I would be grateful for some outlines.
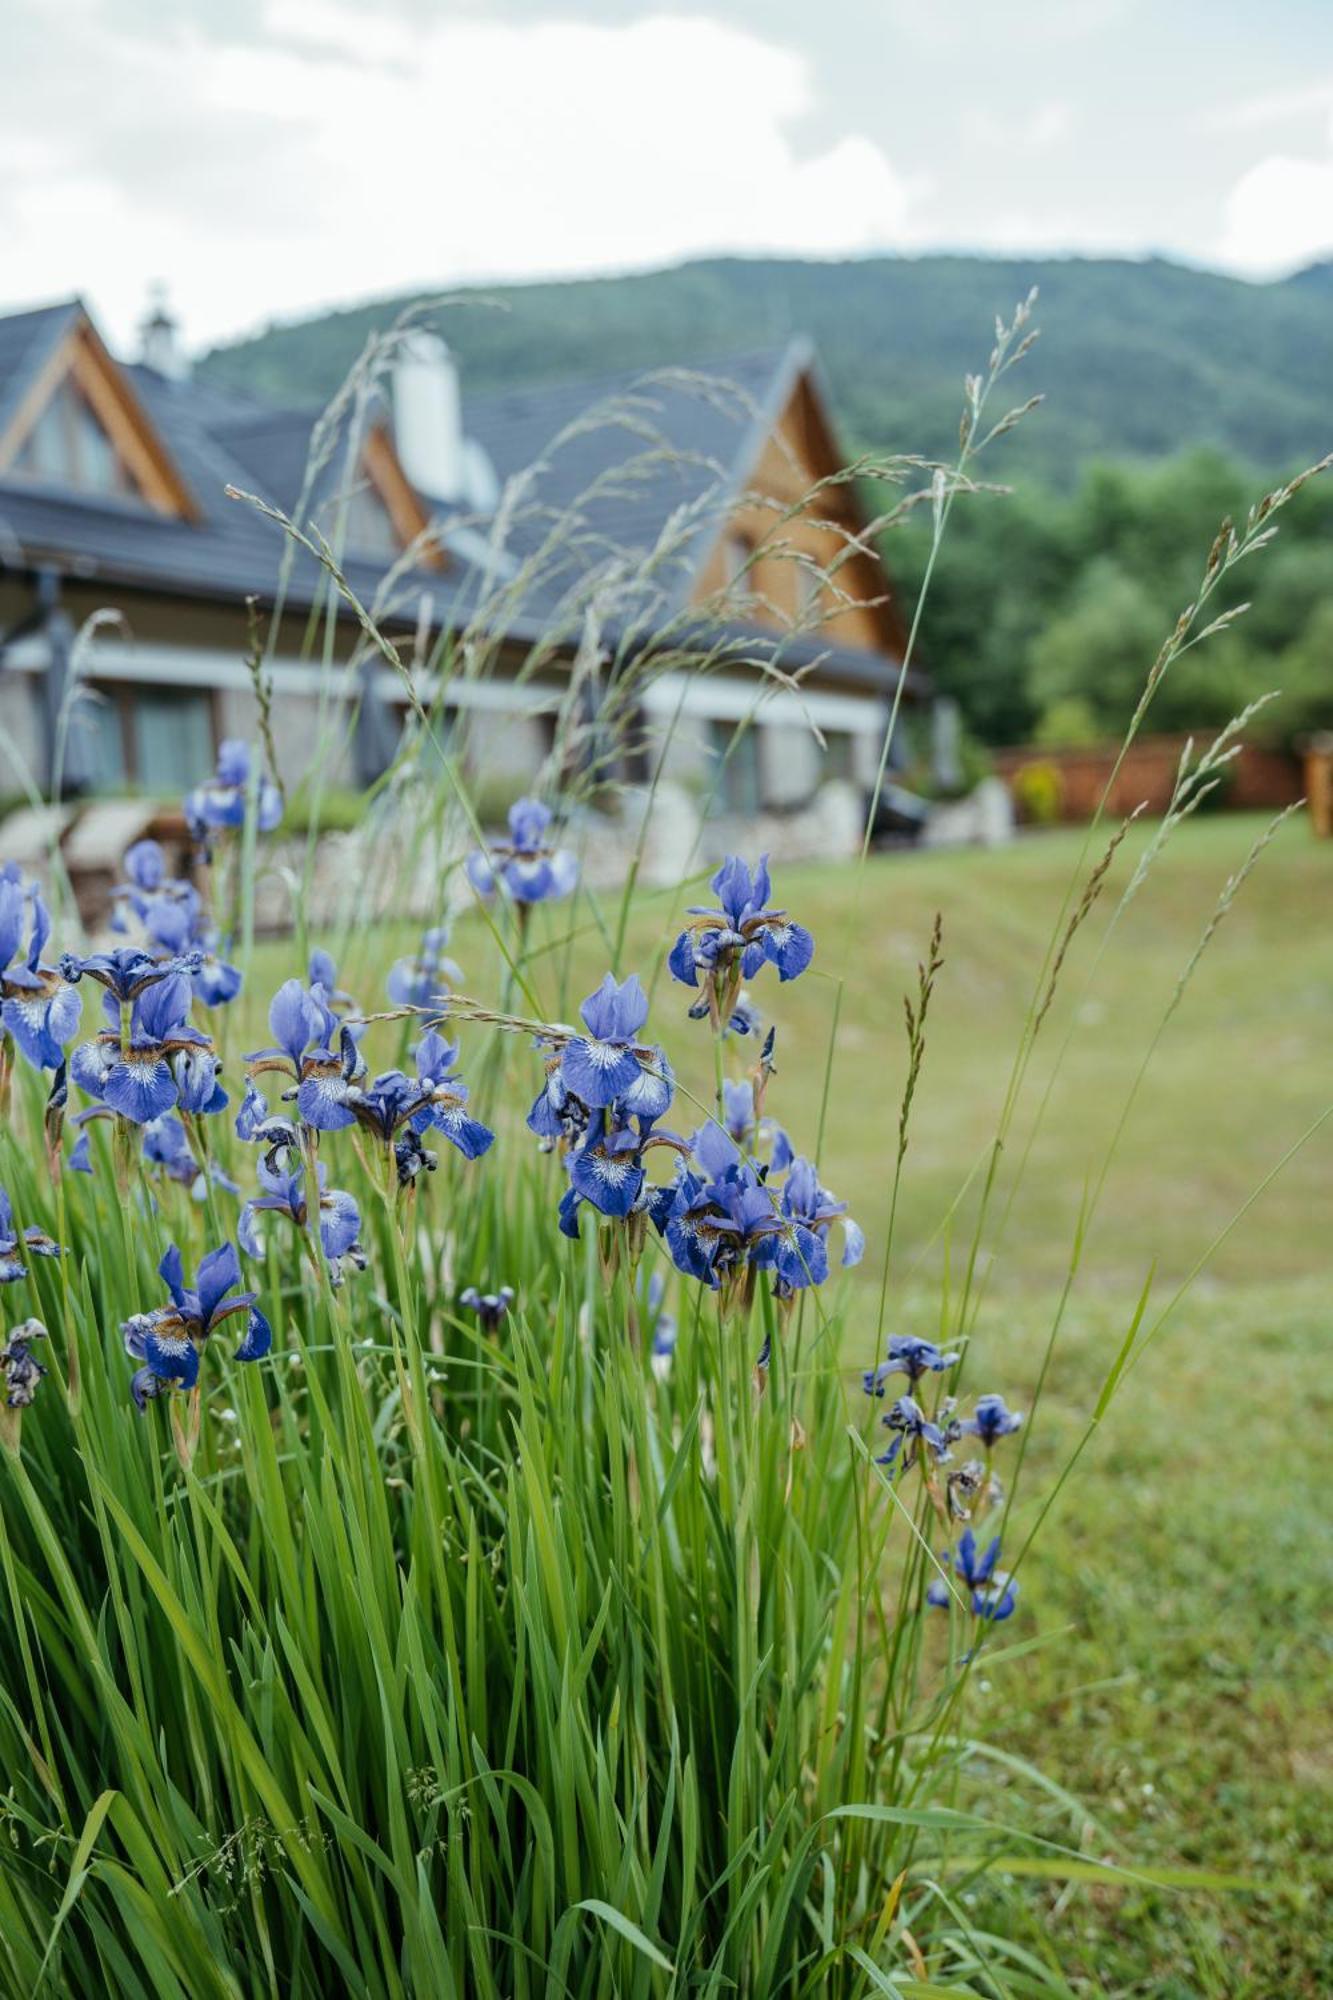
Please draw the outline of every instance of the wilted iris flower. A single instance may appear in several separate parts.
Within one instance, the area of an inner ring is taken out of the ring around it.
[[[27,890],[15,870],[0,876],[0,1024],[34,1068],[58,1070],[63,1058],[63,1050],[78,1028],[82,999],[55,969],[43,963],[41,954],[50,935],[50,916],[37,889]],[[31,916],[27,951],[21,958],[23,925],[30,904]]]
[[[185,796],[184,812],[195,838],[205,840],[210,832],[238,828],[244,824],[251,781],[252,757],[251,747],[242,740],[228,739],[220,746],[215,776]],[[256,788],[256,822],[260,831],[269,832],[280,823],[283,810],[282,797],[277,787],[260,773]]]
[[[744,1038],[758,1035],[763,1025],[763,1016],[743,988],[736,999],[724,1028],[724,1034]]]
[[[876,1463],[888,1466],[894,1465],[905,1443],[907,1447],[903,1457],[904,1469],[915,1463],[919,1450],[928,1450],[939,1463],[951,1457],[948,1442],[942,1427],[928,1419],[914,1397],[906,1395],[899,1398],[881,1421],[895,1434],[885,1452],[877,1458]]]
[[[104,986],[117,1003],[127,1005],[153,986],[178,974],[191,976],[199,970],[203,960],[203,952],[195,948],[177,955],[158,958],[139,948],[124,947],[105,953],[96,953],[81,957],[72,953],[62,954],[59,967],[62,978],[75,984],[86,975]]]
[[[762,857],[753,876],[740,856],[729,856],[713,876],[711,885],[718,896],[720,908],[691,908],[691,921],[679,935],[667,959],[674,978],[691,987],[699,987],[701,975],[707,991],[707,1010],[718,1030],[733,1026],[743,978],[752,979],[766,962],[775,965],[783,982],[798,977],[812,962],[815,942],[807,929],[789,919],[785,911],[769,908],[771,887],[766,856]]]
[[[245,1331],[234,1358],[246,1362],[261,1360],[270,1350],[272,1338],[269,1322],[255,1304],[257,1294],[232,1290],[242,1282],[236,1247],[228,1241],[202,1259],[193,1289],[185,1285],[180,1251],[173,1243],[164,1255],[158,1268],[172,1302],[122,1323],[123,1342],[130,1358],[143,1364],[131,1379],[131,1392],[140,1409],[175,1385],[188,1391],[197,1385],[202,1347],[224,1321],[243,1312],[247,1315]]]
[[[930,1341],[913,1336],[893,1335],[888,1339],[886,1359],[873,1369],[866,1371],[862,1379],[866,1394],[883,1398],[887,1381],[896,1373],[905,1373],[912,1387],[928,1372],[941,1373],[954,1366],[961,1357],[957,1351],[945,1351]]]
[[[535,799],[521,798],[510,808],[508,816],[509,840],[472,851],[465,864],[469,880],[480,895],[489,896],[501,887],[517,904],[526,905],[569,895],[578,880],[578,865],[572,852],[550,845],[548,835],[554,818],[550,808]]]
[[[3,1378],[6,1408],[17,1410],[31,1406],[39,1383],[49,1371],[32,1352],[33,1343],[48,1339],[46,1327],[35,1318],[30,1318],[10,1329],[6,1342],[0,1349],[0,1374]]]
[[[971,1593],[971,1608],[974,1616],[999,1623],[1013,1614],[1019,1587],[1007,1573],[996,1568],[1002,1548],[998,1536],[992,1539],[983,1553],[979,1553],[975,1535],[969,1527],[961,1536],[955,1554],[951,1557],[946,1553],[941,1560],[951,1567]],[[952,1595],[944,1581],[935,1577],[926,1590],[927,1601],[933,1606],[947,1609]]]
[[[303,1167],[290,1172],[273,1166],[261,1158],[256,1172],[263,1192],[245,1203],[237,1227],[238,1242],[248,1255],[258,1258],[263,1254],[263,1244],[256,1227],[256,1218],[267,1212],[283,1214],[300,1230],[306,1230],[308,1219],[306,1176]],[[342,1283],[342,1260],[347,1259],[357,1270],[365,1269],[366,1259],[359,1242],[360,1220],[359,1207],[350,1193],[326,1187],[323,1162],[317,1164],[320,1242],[335,1285]]]
[[[6,1190],[0,1186],[0,1284],[18,1282],[27,1276],[27,1268],[23,1260],[23,1252],[45,1257],[59,1257],[62,1253],[61,1246],[43,1231],[35,1227],[26,1228],[20,1237],[14,1225],[12,1205]]]

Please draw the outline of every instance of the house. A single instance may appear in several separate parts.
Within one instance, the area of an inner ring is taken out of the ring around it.
[[[126,364],[110,354],[86,309],[77,300],[0,318],[0,738],[8,757],[0,798],[27,791],[175,793],[205,773],[223,737],[255,734],[251,656],[263,631],[278,757],[290,784],[317,754],[346,782],[370,782],[385,768],[410,701],[439,703],[448,725],[466,721],[465,755],[498,785],[529,783],[574,703],[588,741],[612,712],[626,725],[605,755],[610,774],[643,777],[655,763],[739,812],[800,806],[830,774],[872,787],[903,656],[904,627],[888,577],[867,542],[811,349],[803,342],[697,369],[463,396],[447,348],[421,327],[400,328],[329,413],[271,405],[194,378],[162,308],[146,321],[141,358]],[[351,598],[372,610],[402,657],[401,671],[366,639]],[[924,703],[928,684],[912,671],[903,688],[908,710]],[[297,543],[264,508],[291,516],[307,538]],[[337,589],[319,547],[333,550],[346,587]]]

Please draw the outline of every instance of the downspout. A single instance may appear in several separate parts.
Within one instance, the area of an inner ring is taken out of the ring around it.
[[[61,719],[67,692],[74,639],[73,624],[61,600],[59,571],[44,568],[37,577],[37,598],[48,646],[47,666],[41,677],[43,759],[43,789],[48,801],[53,803],[58,774],[56,765]]]

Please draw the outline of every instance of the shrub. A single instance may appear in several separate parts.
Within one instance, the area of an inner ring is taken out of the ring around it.
[[[1064,789],[1063,778],[1057,765],[1045,760],[1025,763],[1012,775],[1011,788],[1020,817],[1027,823],[1037,826],[1048,826],[1058,823],[1063,809]]]

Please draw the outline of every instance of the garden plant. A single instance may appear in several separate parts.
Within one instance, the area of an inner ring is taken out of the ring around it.
[[[969,1716],[976,1676],[1042,1642],[1023,1562],[1079,1454],[1019,1530],[1012,1516],[1065,1305],[1032,1383],[995,1380],[978,1327],[988,1248],[1002,1239],[1025,1159],[1014,1126],[1055,993],[1113,876],[1124,828],[1093,827],[1050,929],[993,1140],[939,1231],[949,1247],[932,1316],[903,1322],[894,1227],[928,1093],[931,1003],[948,969],[948,912],[926,937],[896,1048],[840,1054],[840,1002],[859,939],[800,903],[761,852],[732,853],[661,903],[657,945],[632,958],[648,909],[635,854],[618,896],[588,885],[582,802],[608,782],[572,691],[552,760],[499,836],[472,806],[465,750],[441,726],[452,681],[478,674],[482,615],[419,674],[390,637],[385,608],[351,604],[367,656],[403,675],[409,728],[382,797],[437,865],[439,904],[428,927],[388,915],[369,951],[351,899],[335,934],[309,934],[319,781],[289,942],[255,942],[255,888],[285,808],[256,647],[256,728],[184,802],[191,858],[179,874],[152,841],[126,854],[113,949],[96,950],[19,868],[0,872],[2,1010],[0,1548],[0,1986],[13,1995],[316,1996],[1017,1995],[1070,1993],[1058,1937],[1005,1920],[1010,1877],[1115,1886],[1158,1879],[1129,1852],[1087,1852],[1076,1806],[1043,1771],[1009,1761],[1003,1794]],[[957,464],[856,469],[911,488],[888,512],[927,510],[935,562],[953,506],[978,486],[976,457],[1020,415],[986,418],[988,400],[1032,339],[1025,307],[971,383]],[[1295,480],[1217,536],[1196,594],[1146,673],[1131,739],[1177,658],[1209,634],[1213,593],[1270,536]],[[844,1088],[883,1102],[882,1170],[874,1186],[830,1190],[823,1171]],[[1122,910],[1234,754],[1245,718],[1182,763],[1175,801],[1118,891]],[[1150,1313],[1146,1286],[1087,1415],[1090,1438],[1174,1305]],[[824,978],[831,998],[828,1049],[789,1044],[784,1009],[793,984]],[[632,675],[604,674],[594,645],[578,670],[612,739],[632,727]],[[330,619],[351,602],[332,539],[297,518],[276,527],[328,574]],[[1267,832],[1183,949],[1179,996],[1269,837]],[[823,1075],[813,1129],[793,1125],[783,1086],[801,1065]],[[1174,1870],[1181,1894],[1226,1880]]]

